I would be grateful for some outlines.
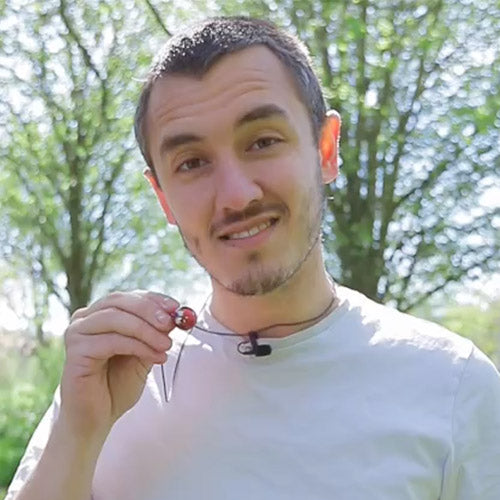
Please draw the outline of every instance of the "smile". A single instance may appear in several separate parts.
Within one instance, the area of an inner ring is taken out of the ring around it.
[[[273,221],[272,220],[265,222],[253,227],[248,230],[230,234],[225,236],[229,240],[243,239],[246,238],[251,237],[261,232],[270,227]]]

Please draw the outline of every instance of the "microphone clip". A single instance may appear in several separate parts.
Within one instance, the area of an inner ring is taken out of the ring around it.
[[[248,342],[243,343],[238,346],[238,350],[241,354],[246,355],[255,355],[256,357],[260,357],[267,356],[271,354],[272,350],[271,346],[268,344],[258,344],[257,340],[259,335],[255,332],[249,332],[248,336],[250,345],[248,349],[239,349],[244,344],[248,344]]]

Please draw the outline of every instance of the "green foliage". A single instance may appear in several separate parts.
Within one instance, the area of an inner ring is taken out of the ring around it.
[[[478,293],[473,302],[458,304],[449,298],[442,298],[440,302],[423,306],[414,311],[417,315],[439,323],[452,331],[470,339],[485,353],[491,358],[500,370],[500,299],[490,299]]]
[[[60,377],[63,359],[63,351],[61,339],[54,339],[45,346],[39,347],[32,353],[28,355],[22,353],[14,349],[5,350],[0,355],[0,406],[2,410],[0,417],[0,487],[5,487],[9,484],[27,445],[29,439],[46,409],[49,405],[52,398]]]
[[[132,135],[132,122],[139,86],[138,77],[144,74],[150,58],[150,45],[143,42],[152,35],[144,10],[127,1],[70,3],[60,0],[52,0],[19,8],[16,2],[6,2],[6,23],[0,24],[0,80],[3,90],[0,105],[0,258],[6,261],[22,280],[31,280],[37,331],[41,331],[48,309],[48,298],[55,295],[70,313],[95,298],[96,291],[123,287],[134,288],[143,283],[168,285],[175,275],[175,268],[185,268],[185,262],[177,253],[170,259],[169,250],[182,245],[178,236],[165,230],[166,222],[141,174],[143,166]],[[163,230],[161,241],[155,234]]]
[[[500,300],[491,304],[486,308],[470,304],[453,306],[447,309],[441,321],[442,325],[470,339],[500,367]]]

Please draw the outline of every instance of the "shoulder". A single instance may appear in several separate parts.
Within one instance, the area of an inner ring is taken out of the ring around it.
[[[370,332],[369,337],[370,346],[383,349],[400,351],[418,354],[434,354],[444,361],[465,366],[475,347],[471,341],[435,323],[398,311],[391,307],[376,302],[356,291],[341,286],[340,291],[340,296],[347,301],[349,312],[346,317],[354,327],[359,327]]]
[[[390,376],[413,390],[419,388],[427,394],[435,393],[436,399],[447,405],[454,420],[455,431],[467,427],[467,421],[474,414],[476,419],[493,419],[500,433],[500,374],[491,360],[474,345],[472,341],[452,332],[437,324],[398,311],[394,309],[377,303],[357,292],[342,287],[341,292],[347,303],[347,312],[344,316],[344,327],[350,329],[351,342],[356,345],[359,352],[363,352],[367,364],[375,367],[374,373],[390,372]]]

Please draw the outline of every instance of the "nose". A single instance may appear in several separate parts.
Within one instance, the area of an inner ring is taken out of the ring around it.
[[[217,169],[217,174],[215,178],[216,186],[216,209],[220,212],[242,211],[252,202],[260,200],[263,196],[262,188],[252,174],[251,167],[243,163],[236,158],[230,157],[218,162]]]

